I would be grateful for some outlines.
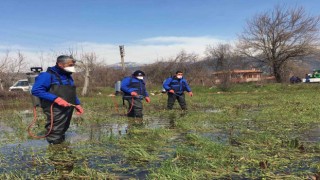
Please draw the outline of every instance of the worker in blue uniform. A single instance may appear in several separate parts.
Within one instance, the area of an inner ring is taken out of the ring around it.
[[[163,87],[166,91],[168,96],[167,105],[167,109],[171,110],[173,107],[176,100],[177,100],[182,110],[187,110],[187,105],[185,100],[185,96],[184,92],[187,91],[192,98],[193,94],[190,87],[189,86],[187,80],[183,78],[183,72],[181,71],[177,71],[175,75],[172,77],[167,78],[163,84]]]
[[[76,61],[72,56],[62,55],[58,57],[57,56],[56,65],[48,68],[46,72],[40,73],[36,78],[31,93],[35,96],[40,98],[41,106],[43,109],[43,111],[47,117],[47,122],[45,127],[49,132],[51,123],[51,118],[53,118],[53,127],[50,132],[46,137],[47,141],[52,144],[58,144],[62,143],[65,139],[65,132],[68,130],[74,109],[75,109],[77,114],[81,115],[84,111],[76,94],[76,87],[73,79],[71,75],[75,72],[75,65]],[[53,114],[53,117],[50,115]]]
[[[128,104],[128,111],[127,116],[129,117],[133,117],[142,118],[143,116],[143,108],[142,101],[144,98],[148,104],[150,102],[150,98],[148,93],[146,89],[146,85],[144,80],[145,74],[142,70],[137,70],[130,76],[124,78],[121,82],[121,90],[123,93],[123,100],[127,102]]]

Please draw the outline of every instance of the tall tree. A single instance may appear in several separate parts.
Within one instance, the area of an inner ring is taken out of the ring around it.
[[[307,15],[303,7],[289,8],[277,5],[272,11],[259,14],[247,22],[247,25],[244,31],[239,37],[239,48],[241,53],[249,57],[267,64],[272,70],[277,82],[281,82],[284,80],[281,72],[285,69],[287,62],[299,57],[307,56],[313,53],[319,42],[319,23],[320,17]]]

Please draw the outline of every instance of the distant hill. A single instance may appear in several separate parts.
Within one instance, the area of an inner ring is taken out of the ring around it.
[[[310,68],[310,70],[319,69],[320,69],[320,57],[318,56],[313,56],[311,57],[307,57],[301,60],[302,61],[307,64]]]
[[[125,67],[126,68],[130,68],[128,69],[140,67],[146,65],[144,64],[143,64],[135,62],[126,62],[124,63]],[[119,63],[115,63],[115,64],[108,65],[108,67],[111,67],[117,69],[121,69],[122,67],[122,65],[120,61]]]

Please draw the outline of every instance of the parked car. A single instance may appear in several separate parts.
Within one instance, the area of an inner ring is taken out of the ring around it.
[[[13,86],[9,87],[9,91],[29,91],[30,89],[29,84],[27,79],[20,79],[22,80],[17,80],[19,81],[15,82]]]

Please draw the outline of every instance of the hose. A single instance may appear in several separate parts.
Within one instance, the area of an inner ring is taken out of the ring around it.
[[[43,136],[39,136],[35,135],[31,132],[31,129],[36,122],[37,120],[37,116],[36,107],[35,105],[33,109],[33,113],[34,117],[33,120],[28,127],[28,132],[29,136],[33,137],[34,138],[39,139],[47,137],[51,132],[53,128],[54,120],[53,113],[53,109],[54,103],[52,103],[50,107],[50,127],[47,134]],[[70,104],[68,105],[75,107],[76,105],[68,103]]]
[[[113,104],[114,102],[115,109],[118,114],[120,114],[119,109],[118,103],[117,102],[115,98],[116,95],[114,94],[115,95],[110,97],[112,97]],[[125,115],[129,114],[132,109],[133,104],[132,104],[129,112],[126,113],[125,111],[124,114]]]
[[[132,111],[134,104],[134,96],[131,96],[132,100],[131,98],[131,106],[126,114],[127,115]]]
[[[32,126],[36,123],[37,119],[36,106],[34,106],[33,111],[34,118],[30,125],[28,127],[28,133],[30,137],[31,135],[31,137],[39,139],[47,137],[51,132],[53,128],[53,120],[54,122],[53,115],[53,107],[54,103],[52,103],[50,107],[50,115],[51,117],[50,122],[50,126],[49,130],[47,134],[43,136],[38,136],[34,135],[31,131]]]
[[[131,102],[130,107],[128,111],[129,112],[125,112],[124,115],[128,115],[132,110],[134,105],[134,98],[136,97],[142,99],[143,99],[143,96],[141,95],[137,96],[122,96],[122,98],[129,97],[131,98]],[[112,99],[114,103],[116,111],[120,114],[119,111],[118,104],[115,99],[113,95],[112,98]]]

